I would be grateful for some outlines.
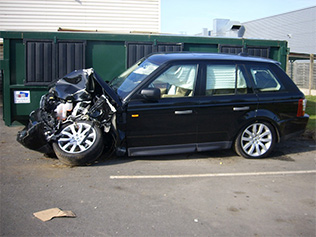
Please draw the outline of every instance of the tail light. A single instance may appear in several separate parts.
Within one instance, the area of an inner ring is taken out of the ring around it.
[[[297,117],[301,117],[305,115],[305,112],[307,100],[305,99],[300,99],[298,102],[298,104]]]

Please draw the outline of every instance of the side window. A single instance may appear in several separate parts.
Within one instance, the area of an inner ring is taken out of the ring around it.
[[[216,65],[207,65],[206,82],[206,95],[226,95],[243,94],[247,94],[247,86],[245,78],[243,73],[238,66],[234,65],[220,65],[214,64]]]
[[[172,97],[182,97],[193,96],[194,87],[197,73],[197,65],[176,65],[172,66],[155,79],[150,85],[149,87],[153,87],[161,89],[161,98]]]
[[[257,91],[262,92],[268,92],[279,91],[283,88],[281,84],[276,77],[271,71],[270,69],[266,67],[262,67],[258,66],[259,67],[252,67],[251,66],[250,71],[254,80],[254,84]]]

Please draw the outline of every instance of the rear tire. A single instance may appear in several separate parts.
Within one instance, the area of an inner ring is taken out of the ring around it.
[[[235,141],[235,150],[237,154],[246,158],[262,158],[266,157],[270,154],[273,149],[276,142],[276,133],[274,128],[271,124],[264,122],[255,122],[246,127],[242,129]]]
[[[78,122],[67,124],[63,127],[60,133],[60,137],[57,141],[53,143],[53,148],[56,155],[60,161],[68,165],[74,166],[81,165],[85,165],[93,163],[102,154],[103,148],[103,135],[99,127],[90,121],[78,121]]]

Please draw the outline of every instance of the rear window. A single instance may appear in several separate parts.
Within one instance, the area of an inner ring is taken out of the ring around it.
[[[280,91],[284,89],[280,81],[277,77],[270,69],[270,68],[263,66],[250,66],[250,71],[253,78],[255,89],[259,92],[276,92]]]

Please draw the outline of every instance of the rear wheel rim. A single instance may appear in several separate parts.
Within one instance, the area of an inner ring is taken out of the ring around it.
[[[258,157],[263,155],[268,152],[271,147],[273,139],[273,137],[272,132],[268,126],[262,123],[254,123],[247,127],[242,134],[241,139],[241,146],[244,152],[248,155],[252,157]]]
[[[60,149],[67,153],[79,153],[83,152],[87,150],[95,143],[96,137],[96,132],[95,130],[90,124],[86,123],[73,123],[64,128],[61,132],[61,136],[58,140],[58,145]]]

